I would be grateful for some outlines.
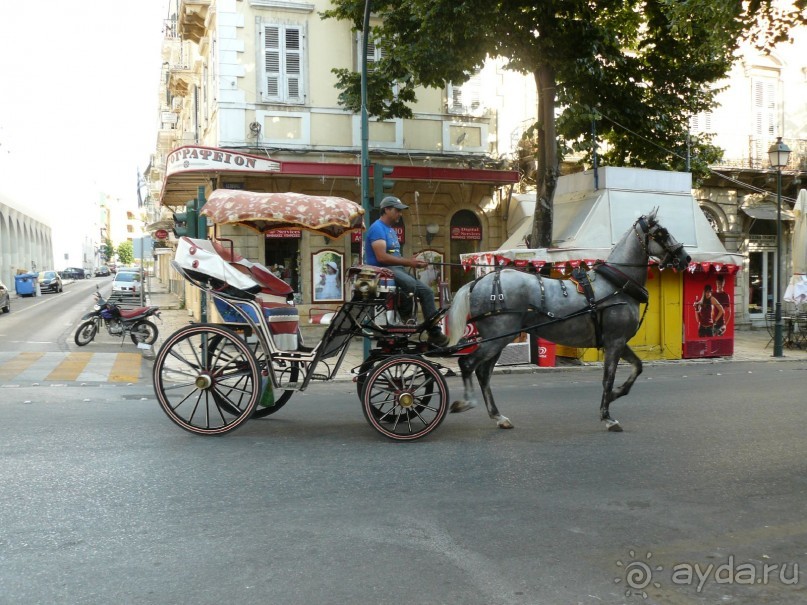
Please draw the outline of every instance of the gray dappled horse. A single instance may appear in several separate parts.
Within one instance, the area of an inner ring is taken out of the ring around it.
[[[598,264],[589,272],[581,271],[575,276],[577,282],[549,278],[512,269],[498,270],[464,286],[457,292],[449,312],[450,346],[455,345],[464,334],[466,323],[475,323],[479,335],[477,349],[459,359],[464,386],[464,399],[452,403],[451,412],[461,412],[476,406],[471,375],[475,371],[490,416],[500,428],[513,428],[511,421],[499,413],[491,393],[490,380],[493,369],[503,349],[523,330],[558,344],[573,347],[596,347],[604,349],[603,391],[599,415],[609,431],[622,431],[619,422],[611,418],[608,407],[612,401],[627,394],[642,370],[642,362],[627,344],[637,331],[641,322],[640,305],[649,301],[645,287],[649,257],[660,258],[660,266],[684,269],[690,261],[683,248],[657,221],[655,210],[648,215],[640,217],[613,248],[606,261]],[[617,367],[620,358],[632,365],[632,373],[621,386],[613,388]],[[575,285],[581,283],[582,296],[578,294]]]

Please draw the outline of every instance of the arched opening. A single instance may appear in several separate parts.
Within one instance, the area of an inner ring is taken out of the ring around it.
[[[478,218],[471,210],[459,210],[452,217],[450,223],[450,261],[451,265],[450,278],[451,291],[455,292],[463,285],[473,280],[475,276],[474,271],[465,271],[460,265],[460,254],[479,252],[482,238],[482,227]]]

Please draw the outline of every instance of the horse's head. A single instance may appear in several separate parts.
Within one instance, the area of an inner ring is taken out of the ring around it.
[[[636,228],[643,236],[645,248],[649,256],[653,256],[660,259],[659,267],[663,268],[670,267],[681,271],[687,267],[691,259],[684,249],[684,245],[676,240],[667,229],[660,225],[656,219],[656,211],[648,215],[640,217],[635,224]]]

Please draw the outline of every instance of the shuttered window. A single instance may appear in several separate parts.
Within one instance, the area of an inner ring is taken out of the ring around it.
[[[761,161],[767,161],[767,151],[770,145],[775,139],[777,132],[777,117],[778,113],[777,100],[777,84],[775,80],[766,78],[757,78],[752,81],[754,117],[754,143],[752,151],[753,159]]]
[[[380,61],[386,54],[387,51],[376,45],[375,41],[371,37],[368,38],[367,57],[367,65],[368,73],[372,73],[376,63]],[[357,53],[357,64],[356,68],[357,72],[361,72],[362,44],[362,37],[360,33],[356,35]],[[393,97],[397,97],[398,91],[398,83],[392,85],[392,91]]]
[[[267,25],[262,26],[262,34],[263,62],[264,74],[261,95],[264,101],[295,104],[303,104],[305,95],[303,66],[304,62],[304,36],[301,27],[285,25]]]
[[[481,97],[481,78],[480,71],[478,68],[473,74],[468,81],[461,85],[457,85],[449,83],[447,89],[447,96],[448,112],[460,114],[478,115],[484,112],[484,108]]]

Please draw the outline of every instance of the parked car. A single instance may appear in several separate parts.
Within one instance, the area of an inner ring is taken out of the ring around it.
[[[83,268],[69,267],[60,272],[61,277],[64,279],[86,279],[86,273]]]
[[[106,266],[100,266],[95,269],[94,274],[95,277],[107,277],[111,275],[111,273],[110,269]]]
[[[38,280],[41,293],[47,292],[60,293],[63,291],[62,279],[56,271],[50,270],[46,271],[40,271]]]
[[[112,284],[112,291],[128,294],[136,294],[140,292],[142,283],[139,273],[118,271],[115,275]]]
[[[9,291],[2,281],[0,281],[0,308],[4,314],[10,312],[10,295]]]

